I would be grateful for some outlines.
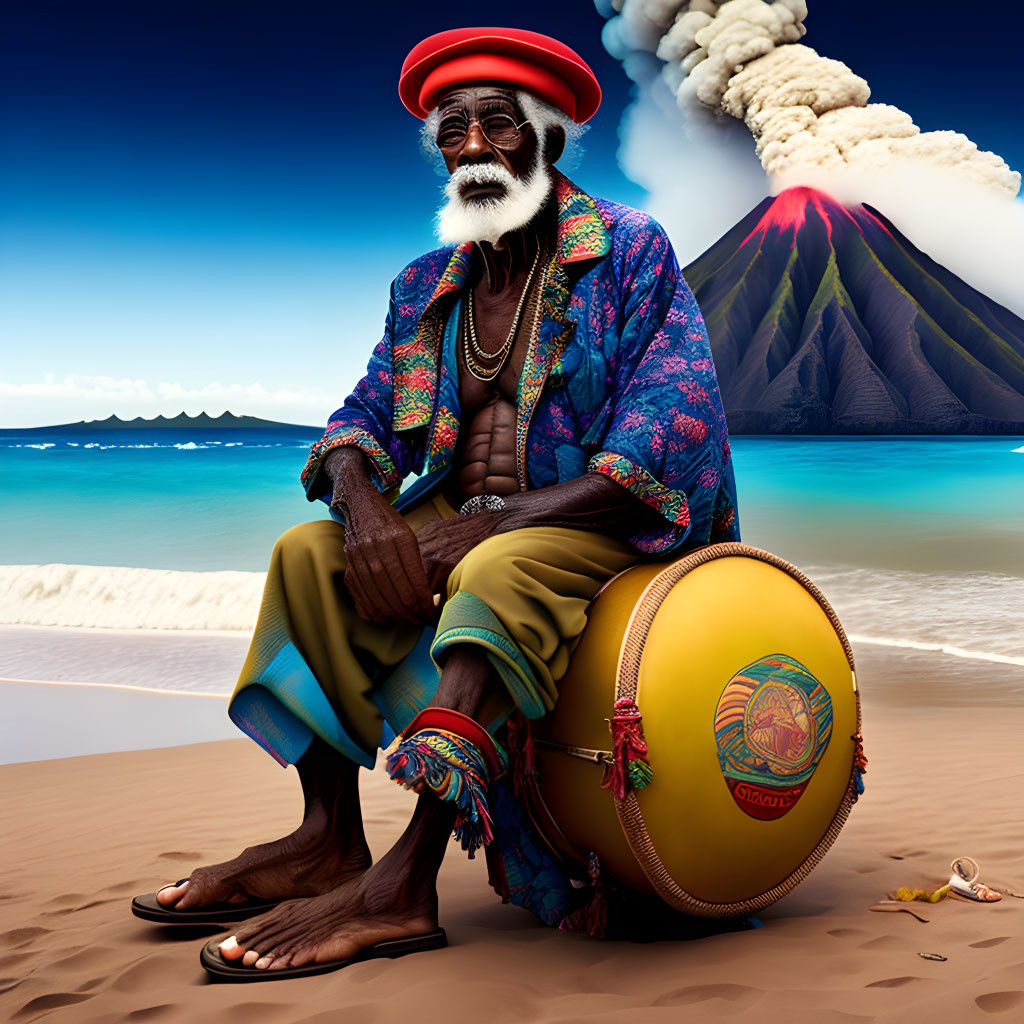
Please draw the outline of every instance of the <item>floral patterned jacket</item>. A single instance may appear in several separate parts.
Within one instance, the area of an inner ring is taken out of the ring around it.
[[[626,206],[589,196],[556,170],[558,232],[556,252],[544,272],[541,319],[531,339],[518,388],[516,450],[520,487],[534,489],[597,472],[610,477],[664,516],[665,527],[630,538],[639,552],[656,554],[739,537],[735,484],[726,423],[707,332],[695,299],[682,276],[666,233],[649,215]],[[357,445],[372,462],[376,486],[401,509],[429,495],[452,466],[460,418],[455,350],[444,342],[447,316],[463,292],[474,243],[435,250],[414,260],[394,279],[383,338],[372,352],[366,374],[329,420],[324,437],[314,444],[301,476],[309,500],[330,500],[330,482],[319,470],[325,454],[336,445]],[[402,482],[410,473],[420,478],[399,494]]]

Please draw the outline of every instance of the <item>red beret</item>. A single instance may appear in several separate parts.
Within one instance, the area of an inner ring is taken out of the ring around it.
[[[399,95],[406,108],[417,117],[425,118],[443,93],[456,86],[489,82],[498,82],[529,91],[582,124],[594,115],[600,104],[601,90],[593,71],[574,50],[554,38],[535,32],[512,28],[483,27],[455,29],[431,35],[413,48],[404,61],[399,82]]]

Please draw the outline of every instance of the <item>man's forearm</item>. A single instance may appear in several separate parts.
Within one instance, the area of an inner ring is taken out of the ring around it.
[[[506,511],[498,514],[502,521],[495,532],[504,532],[525,527],[549,525],[590,530],[614,537],[626,537],[633,534],[663,527],[666,521],[660,514],[613,480],[600,473],[589,473],[576,479],[530,491],[514,494],[505,498]]]
[[[367,497],[381,497],[372,479],[373,469],[372,464],[362,450],[352,445],[344,445],[333,449],[323,458],[322,471],[332,483],[334,495],[332,505],[344,515],[349,512],[351,503]]]

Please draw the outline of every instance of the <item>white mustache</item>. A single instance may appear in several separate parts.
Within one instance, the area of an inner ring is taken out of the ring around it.
[[[436,234],[444,244],[461,244],[467,241],[496,243],[503,234],[521,227],[530,221],[541,208],[554,183],[543,162],[543,144],[540,143],[528,173],[518,178],[500,162],[466,164],[455,169],[443,187],[447,201],[436,214]],[[468,184],[501,184],[504,188],[504,195],[488,197],[480,202],[464,199],[461,191]]]
[[[515,180],[511,172],[503,165],[499,163],[486,163],[482,164],[469,164],[456,168],[445,185],[445,192],[448,198],[456,198],[462,186],[466,184],[486,184],[499,183],[504,185],[508,191],[513,187]]]

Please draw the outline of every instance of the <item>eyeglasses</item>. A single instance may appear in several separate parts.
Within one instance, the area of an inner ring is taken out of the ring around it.
[[[529,124],[528,120],[519,125],[511,115],[500,113],[490,113],[481,118],[467,118],[456,115],[445,116],[434,141],[441,150],[458,148],[464,144],[468,136],[470,125],[474,123],[478,124],[486,140],[493,146],[500,149],[515,149],[524,135],[523,129]]]

